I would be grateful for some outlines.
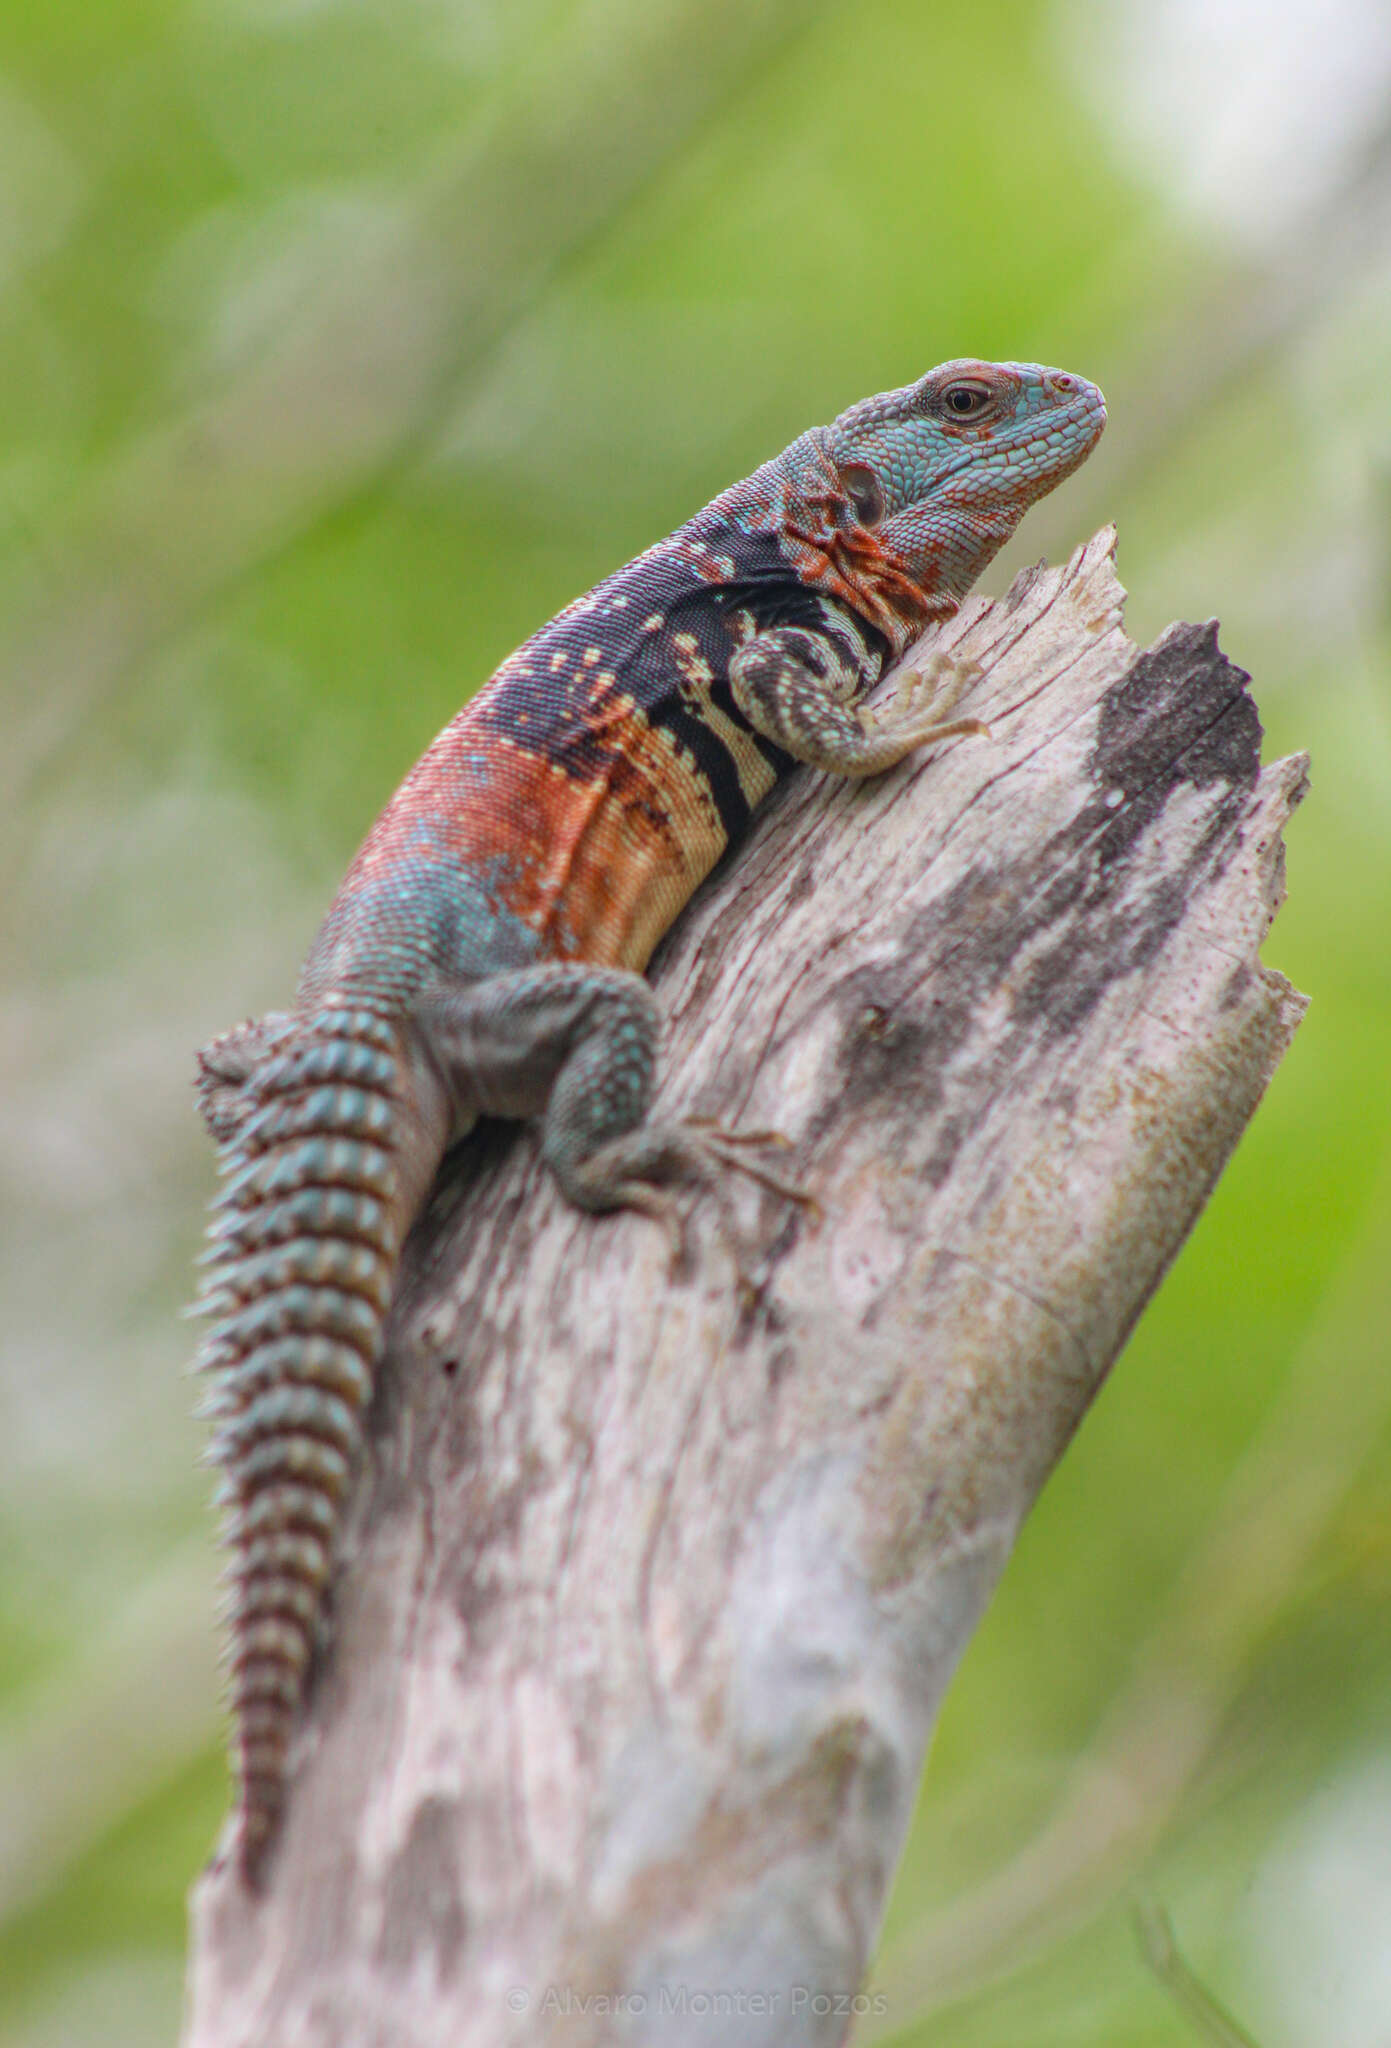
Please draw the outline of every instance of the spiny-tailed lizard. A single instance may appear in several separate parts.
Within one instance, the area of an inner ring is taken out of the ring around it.
[[[291,1740],[404,1237],[425,1202],[444,1154],[482,1115],[540,1119],[540,1149],[564,1192],[580,1208],[670,1214],[668,1183],[732,1163],[782,1186],[747,1156],[748,1135],[648,1118],[661,1018],[643,971],[653,948],[780,778],[800,763],[849,778],[881,774],[919,747],[986,728],[949,712],[975,673],[939,654],[887,704],[865,705],[864,694],[930,622],[948,617],[1028,509],[1086,459],[1106,424],[1101,391],[1077,375],[1037,366],[960,359],[812,429],[665,539],[573,603],[511,655],[430,746],[376,822],[348,872],[309,955],[293,1009],[238,1026],[200,1053],[200,1102],[227,1175],[214,1215],[201,1308],[214,1320],[200,1361],[210,1372],[230,1560],[230,1671],[239,1798],[231,1844],[245,1876],[257,1878],[284,1808]]]

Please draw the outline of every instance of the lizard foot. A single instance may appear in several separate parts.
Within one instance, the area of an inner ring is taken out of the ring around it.
[[[712,1161],[743,1174],[771,1192],[804,1208],[815,1222],[822,1221],[823,1211],[817,1198],[807,1189],[746,1156],[748,1150],[774,1148],[789,1150],[793,1141],[777,1130],[730,1130],[711,1118],[689,1117],[682,1121],[698,1146]]]
[[[216,1037],[197,1051],[196,1089],[200,1113],[209,1132],[220,1145],[235,1143],[244,1124],[260,1105],[246,1087],[257,1066],[291,1037],[294,1023],[285,1013],[271,1013],[263,1018],[247,1020]]]
[[[982,678],[984,672],[980,663],[972,658],[959,656],[944,650],[936,650],[928,655],[922,664],[900,671],[894,696],[891,701],[894,710],[907,718],[915,718],[929,709],[939,718],[950,710],[969,689]]]
[[[658,1225],[667,1241],[668,1270],[674,1276],[688,1269],[691,1261],[689,1230],[689,1206],[672,1194],[645,1182],[633,1181],[624,1185],[621,1209],[645,1216]]]
[[[733,1258],[742,1292],[750,1299],[758,1295],[756,1248],[745,1241],[727,1182],[728,1169],[737,1171],[820,1220],[821,1206],[809,1191],[748,1155],[751,1148],[774,1146],[786,1149],[790,1142],[781,1132],[730,1131],[712,1120],[693,1117],[676,1122],[645,1124],[611,1142],[568,1171],[563,1184],[571,1199],[592,1210],[634,1210],[659,1224],[667,1237],[672,1273],[688,1272],[692,1263],[691,1225],[698,1202],[690,1199],[691,1189],[710,1195],[718,1212],[718,1232]]]
[[[915,747],[952,736],[991,736],[989,725],[977,718],[949,719],[944,716],[968,689],[983,676],[980,663],[941,650],[930,654],[921,666],[901,671],[895,693],[887,703],[873,708],[867,715],[876,732]]]

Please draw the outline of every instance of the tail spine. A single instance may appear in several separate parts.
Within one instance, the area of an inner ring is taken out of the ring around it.
[[[214,1319],[198,1363],[214,1377],[206,1409],[217,1417],[209,1459],[224,1470],[218,1493],[229,1548],[228,1659],[238,1800],[237,1847],[243,1870],[252,1878],[278,1826],[284,1800],[289,1747],[374,1379],[398,1253],[396,1211],[400,1130],[398,1054],[391,1024],[373,1010],[327,1007],[292,1029],[277,1029],[237,1083],[236,1112],[225,1117],[224,1186],[215,1206],[198,1309]]]

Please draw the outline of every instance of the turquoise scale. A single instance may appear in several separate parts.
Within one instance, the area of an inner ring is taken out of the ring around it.
[[[290,1381],[322,1387],[362,1406],[371,1397],[372,1376],[357,1347],[316,1334],[307,1338],[297,1335],[262,1345],[239,1362],[224,1368],[224,1393],[239,1406],[252,1397],[260,1385]]]
[[[306,1136],[332,1135],[380,1140],[391,1135],[396,1117],[391,1102],[382,1096],[342,1084],[321,1086],[302,1099],[275,1099],[248,1122],[240,1137],[244,1150],[262,1152],[272,1146]]]
[[[232,1211],[219,1216],[210,1230],[213,1241],[203,1259],[207,1264],[236,1253],[300,1236],[348,1239],[374,1245],[384,1244],[389,1226],[389,1210],[379,1198],[355,1189],[311,1184],[282,1199],[274,1208]]]
[[[233,1465],[250,1445],[268,1437],[301,1434],[316,1436],[348,1453],[355,1444],[357,1420],[355,1410],[340,1398],[317,1387],[290,1385],[269,1388],[256,1395],[244,1409],[223,1423],[217,1434],[216,1460]]]

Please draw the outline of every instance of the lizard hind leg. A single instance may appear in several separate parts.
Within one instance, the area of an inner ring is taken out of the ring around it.
[[[244,1877],[254,1884],[277,1832],[285,1797],[289,1752],[380,1349],[396,1254],[396,1202],[400,1145],[399,1062],[393,1030],[374,1013],[334,1007],[306,1021],[275,1017],[226,1035],[203,1054],[205,1113],[223,1141],[224,1186],[212,1219],[199,1309],[213,1321],[198,1364],[213,1378],[206,1408],[216,1419],[209,1457],[223,1471],[219,1493],[228,1547],[228,1671],[238,1796],[233,1847]]]
[[[748,1156],[748,1149],[780,1141],[773,1133],[729,1133],[698,1120],[648,1119],[660,1030],[660,1011],[650,985],[634,972],[579,963],[542,963],[437,994],[417,1009],[416,1021],[455,1098],[486,1114],[541,1118],[542,1154],[570,1202],[587,1211],[633,1208],[659,1221],[679,1246],[682,1234],[672,1186],[683,1183],[712,1186],[718,1197],[721,1168],[733,1167],[790,1200],[810,1201],[803,1191]]]

